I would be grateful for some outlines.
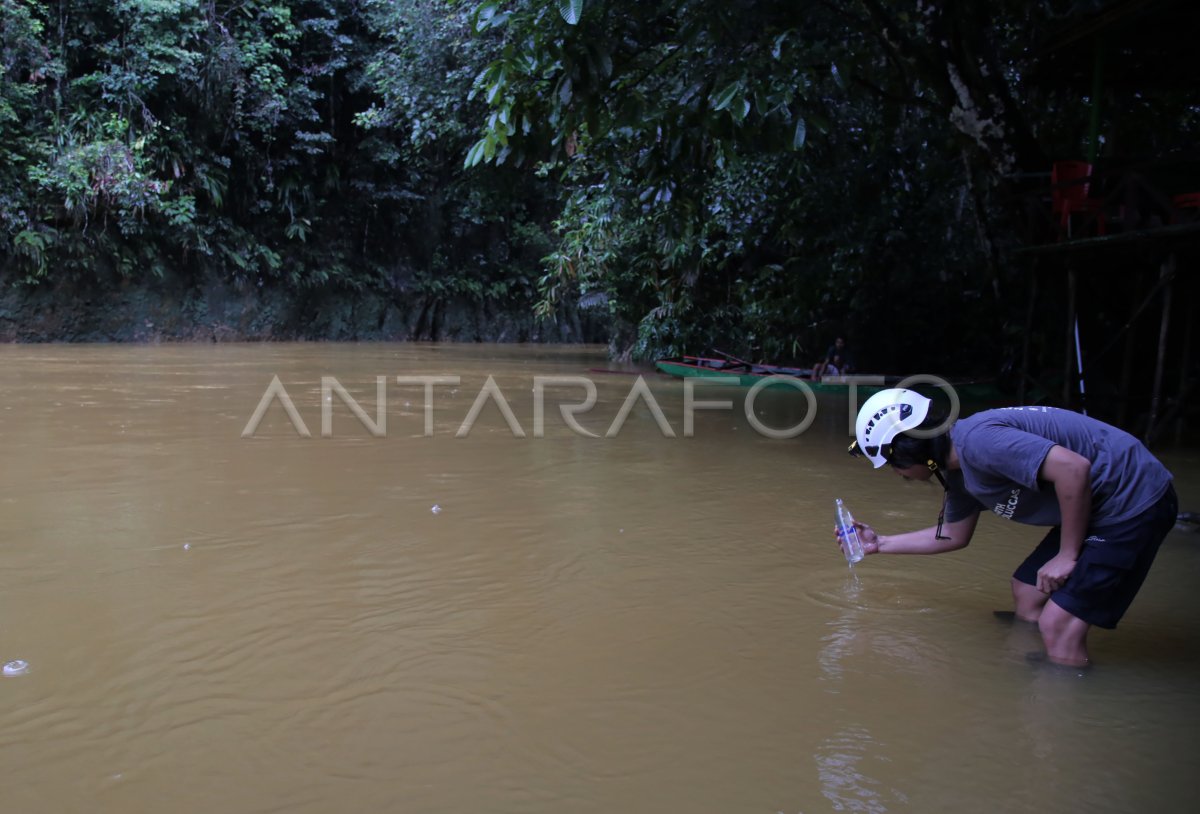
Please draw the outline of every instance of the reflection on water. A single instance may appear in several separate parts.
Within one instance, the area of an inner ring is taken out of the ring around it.
[[[839,811],[884,812],[887,808],[878,790],[879,781],[866,772],[870,767],[863,760],[880,751],[873,748],[872,739],[865,725],[857,724],[838,729],[823,740],[813,757],[817,767],[817,775],[823,796]],[[838,598],[826,603],[831,607],[842,607],[842,614],[826,623],[828,631],[818,657],[826,692],[832,696],[842,696],[844,689],[853,689],[852,669],[845,666],[860,654],[860,648],[866,646],[866,637],[858,634],[865,606],[861,605],[863,586],[857,574],[852,573],[844,579]],[[841,698],[831,698],[829,703],[842,705],[844,715],[847,701]]]
[[[876,744],[864,727],[856,726],[844,729],[825,742],[815,758],[823,794],[836,811],[867,812],[885,812],[889,810],[885,797],[878,791],[879,781],[864,773],[864,762],[884,748],[882,744]]]
[[[822,395],[811,430],[789,441],[759,435],[742,412],[742,390],[703,391],[698,400],[732,400],[734,409],[696,411],[693,438],[684,434],[682,385],[649,372],[645,380],[676,436],[665,438],[644,398],[633,405],[617,436],[605,438],[636,380],[591,349],[407,345],[210,346],[0,348],[0,435],[6,455],[0,473],[0,664],[28,662],[22,674],[0,678],[0,776],[13,811],[328,811],[332,810],[721,812],[1130,810],[1190,808],[1200,654],[1196,584],[1200,552],[1189,535],[1172,535],[1121,630],[1094,634],[1095,669],[1082,677],[1032,666],[1024,656],[1039,647],[1034,630],[997,622],[991,611],[1008,606],[1008,575],[1041,534],[984,518],[969,550],[934,558],[871,558],[849,571],[828,529],[834,496],[850,498],[860,518],[890,532],[929,524],[940,506],[938,491],[876,472],[844,454],[849,404]],[[590,376],[597,404],[574,417],[597,438],[571,431],[558,407],[586,401],[580,386],[546,387],[543,438],[535,436],[535,376]],[[386,376],[386,433],[375,437],[334,392],[324,435],[322,376],[333,376],[375,421],[376,376]],[[774,428],[795,425],[807,415],[798,393],[764,391],[754,415]],[[275,375],[311,434],[301,438],[276,399],[251,438],[241,434]],[[1165,455],[1185,505],[1197,492],[1200,458],[1184,451]],[[490,375],[526,435],[518,439],[494,398],[483,404],[467,437],[456,437]],[[436,385],[427,427],[423,385],[394,383],[396,376],[459,376],[459,385]]]

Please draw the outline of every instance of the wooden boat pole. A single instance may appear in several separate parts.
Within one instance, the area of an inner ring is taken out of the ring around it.
[[[753,367],[751,363],[715,348],[714,347],[713,351],[728,361],[731,361],[739,365],[743,365],[749,368]]]
[[[1159,413],[1165,363],[1165,357],[1168,334],[1172,289],[1171,279],[1175,269],[1175,257],[1172,253],[1162,265],[1159,278],[1164,279],[1162,316],[1149,420],[1146,429],[1145,442],[1148,446],[1152,442]]]

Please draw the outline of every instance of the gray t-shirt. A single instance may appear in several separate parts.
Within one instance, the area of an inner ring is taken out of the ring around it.
[[[946,519],[952,523],[982,510],[991,510],[1000,517],[1031,525],[1054,526],[1062,522],[1054,485],[1037,478],[1048,451],[1057,444],[1091,461],[1092,526],[1102,526],[1132,519],[1164,495],[1173,477],[1138,439],[1112,426],[1074,412],[1050,407],[1016,407],[987,410],[957,422],[949,432],[962,469],[949,473]]]

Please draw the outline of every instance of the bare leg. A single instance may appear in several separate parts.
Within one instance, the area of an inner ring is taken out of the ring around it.
[[[1076,667],[1086,666],[1089,662],[1086,640],[1090,625],[1062,608],[1052,601],[1047,601],[1038,620],[1038,625],[1046,647],[1048,659],[1056,663]]]
[[[1050,596],[1034,587],[1013,578],[1011,582],[1014,601],[1015,614],[1018,619],[1031,622],[1038,622],[1044,608]]]

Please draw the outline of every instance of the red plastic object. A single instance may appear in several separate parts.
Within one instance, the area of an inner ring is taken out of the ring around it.
[[[1171,200],[1173,209],[1171,217],[1172,223],[1177,223],[1179,219],[1178,214],[1179,210],[1194,209],[1200,214],[1200,192],[1173,195]]]
[[[1103,201],[1089,197],[1090,179],[1092,175],[1092,168],[1089,163],[1082,161],[1060,161],[1053,164],[1051,173],[1052,191],[1051,203],[1052,213],[1059,221],[1059,240],[1071,237],[1071,218],[1073,214],[1094,215],[1098,234],[1103,236],[1106,232],[1106,220],[1103,208]]]

